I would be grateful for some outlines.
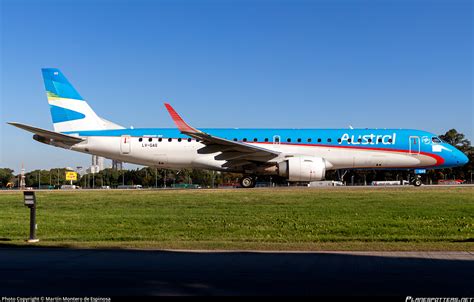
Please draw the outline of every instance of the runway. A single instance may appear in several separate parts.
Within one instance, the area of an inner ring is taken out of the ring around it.
[[[131,295],[373,295],[422,296],[474,296],[474,252],[468,252],[238,252],[125,250],[85,249],[18,248],[0,248],[0,296],[108,296]]]

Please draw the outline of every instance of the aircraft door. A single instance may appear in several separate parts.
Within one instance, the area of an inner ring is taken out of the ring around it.
[[[130,135],[122,135],[121,137],[121,141],[120,146],[121,154],[129,154],[131,151],[131,139]]]
[[[410,136],[409,139],[409,153],[412,154],[420,154],[420,149],[421,147],[420,140],[418,136]]]

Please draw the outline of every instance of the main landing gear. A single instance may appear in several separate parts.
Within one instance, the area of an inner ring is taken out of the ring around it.
[[[251,188],[255,187],[256,183],[256,181],[255,177],[249,176],[245,176],[240,179],[240,184],[242,188]]]

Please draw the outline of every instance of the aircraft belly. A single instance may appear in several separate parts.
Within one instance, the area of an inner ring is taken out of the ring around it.
[[[420,164],[420,160],[416,157],[411,156],[406,153],[392,152],[388,151],[362,150],[340,149],[340,150],[331,150],[332,155],[327,159],[338,168],[398,168],[418,166]]]
[[[423,166],[428,166],[436,164],[436,160],[429,156],[421,154],[414,155],[402,152],[379,150],[366,150],[346,148],[333,148],[325,146],[308,146],[286,145],[280,145],[279,150],[284,153],[288,154],[312,156],[324,158],[334,165],[332,169],[368,168],[397,168]]]

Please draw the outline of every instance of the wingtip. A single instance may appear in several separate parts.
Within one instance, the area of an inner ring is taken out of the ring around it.
[[[197,130],[187,124],[176,111],[169,103],[164,103],[170,116],[177,127],[181,132],[197,132]]]
[[[168,112],[175,111],[174,109],[169,103],[165,102],[164,104],[166,108],[168,111]]]

